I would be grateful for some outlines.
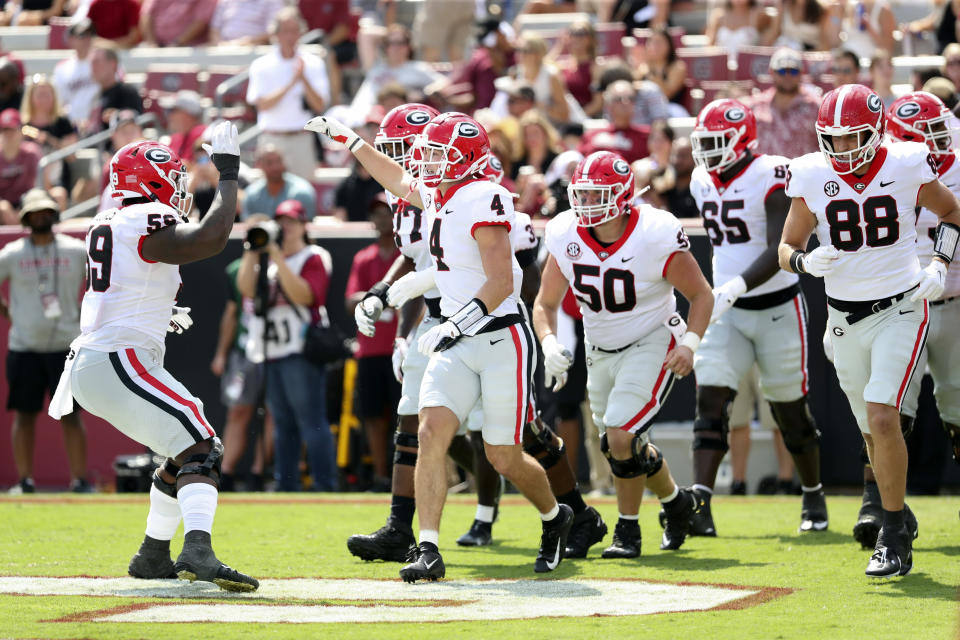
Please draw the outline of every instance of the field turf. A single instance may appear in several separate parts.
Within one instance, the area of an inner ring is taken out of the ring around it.
[[[546,581],[563,580],[562,587],[578,588],[576,581],[606,580],[629,585],[683,583],[748,587],[761,595],[704,611],[627,616],[538,617],[538,611],[518,606],[515,617],[524,619],[412,623],[384,622],[344,623],[218,622],[120,622],[103,620],[100,612],[172,603],[171,598],[86,595],[17,595],[8,588],[0,596],[0,638],[313,638],[621,638],[738,639],[958,639],[958,586],[960,582],[960,501],[955,497],[910,499],[920,524],[913,572],[905,578],[873,582],[863,574],[869,555],[850,536],[860,499],[828,496],[830,531],[798,535],[799,497],[717,497],[713,503],[719,538],[691,538],[679,552],[658,551],[657,502],[646,498],[640,520],[644,536],[642,558],[628,561],[600,560],[598,544],[586,560],[566,560]],[[365,563],[350,556],[344,543],[348,534],[374,531],[386,517],[388,497],[347,494],[277,495],[233,494],[220,498],[213,543],[222,561],[259,578],[376,579],[396,591],[398,564]],[[147,496],[44,496],[0,499],[0,582],[15,576],[124,577],[128,561],[142,539]],[[456,496],[448,502],[440,540],[452,592],[460,581],[475,587],[488,579],[525,580],[519,587],[533,593],[545,586],[531,570],[540,527],[534,510],[515,496],[507,496],[494,531],[494,546],[461,551],[452,541],[471,524],[474,506],[470,497]],[[401,600],[372,592],[366,602],[328,592],[315,597],[272,594],[269,582],[248,602],[278,611],[324,607],[367,612],[373,607],[429,606],[422,600]],[[235,605],[183,586],[189,597],[175,599],[175,604],[219,603],[220,611]],[[617,507],[610,498],[593,501],[613,530]],[[403,586],[401,593],[422,594],[421,586]],[[174,555],[179,549],[179,532],[173,543]]]

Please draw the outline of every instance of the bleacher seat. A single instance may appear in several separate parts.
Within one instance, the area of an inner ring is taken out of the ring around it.
[[[705,81],[724,81],[729,79],[728,56],[725,49],[718,47],[705,47],[700,49],[687,48],[677,49],[677,56],[686,62],[687,68],[687,78],[691,86],[696,86]]]
[[[622,56],[624,51],[622,39],[626,34],[624,24],[619,23],[599,23],[595,25],[595,29],[597,44],[597,56]]]
[[[67,32],[72,21],[71,17],[53,17],[48,20],[49,31],[47,41],[47,50],[60,50],[69,48],[66,43]]]
[[[776,49],[772,47],[760,47],[746,46],[739,48],[737,56],[737,68],[733,76],[735,80],[751,80],[756,81],[765,76],[769,76],[769,61]]]
[[[675,50],[684,47],[684,37],[687,31],[682,27],[668,27],[667,31],[671,37]],[[637,44],[642,46],[651,35],[652,30],[647,28],[637,28],[633,30],[633,37],[637,40]]]
[[[170,64],[159,64],[148,66],[144,89],[147,93],[170,94],[182,90],[190,90],[199,92],[200,88],[199,76],[200,68],[196,65]]]

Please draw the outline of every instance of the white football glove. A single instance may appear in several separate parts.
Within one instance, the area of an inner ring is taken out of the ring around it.
[[[934,259],[930,264],[916,275],[911,284],[914,285],[919,285],[916,291],[912,295],[910,300],[914,302],[923,299],[932,300],[937,299],[942,296],[944,289],[947,270],[947,265],[940,260]]]
[[[549,334],[541,341],[544,358],[544,369],[547,386],[552,386],[552,391],[557,392],[566,384],[568,376],[568,370],[573,363],[574,358],[570,351],[558,342],[554,334]]]
[[[425,270],[408,273],[393,283],[389,288],[386,295],[388,304],[398,309],[411,300],[420,296],[435,287],[435,269],[431,268]]]
[[[192,326],[193,321],[190,315],[191,308],[175,306],[172,309],[172,313],[167,330],[169,332],[181,334]]]
[[[419,338],[417,346],[418,350],[424,355],[428,357],[437,351],[441,351],[453,345],[462,335],[461,331],[454,322],[448,320],[441,324],[430,329]]]
[[[710,323],[714,322],[728,310],[729,310],[740,296],[747,291],[747,286],[742,276],[737,277],[714,289],[713,288],[714,302]]]
[[[211,158],[216,154],[222,154],[240,156],[239,140],[237,128],[229,121],[224,120],[214,125],[211,131],[210,144],[205,143],[201,145]]]
[[[406,338],[399,337],[395,339],[392,355],[393,372],[397,382],[402,383],[403,379],[402,365],[408,353],[409,345]]]
[[[375,324],[378,321],[383,310],[383,304],[379,297],[374,296],[363,299],[355,308],[355,318],[358,329],[360,333],[367,337],[373,337],[376,331]]]
[[[362,143],[360,136],[349,127],[340,122],[336,119],[324,116],[317,116],[308,121],[304,126],[304,129],[320,133],[345,146],[352,152],[356,150]]]
[[[805,272],[816,277],[823,277],[831,272],[835,266],[835,262],[840,254],[839,250],[835,247],[831,245],[820,246],[806,254],[800,259]]]

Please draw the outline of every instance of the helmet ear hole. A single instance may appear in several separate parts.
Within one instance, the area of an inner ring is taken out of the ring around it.
[[[148,181],[147,184],[154,189],[161,189],[163,185],[161,183],[154,181]]]

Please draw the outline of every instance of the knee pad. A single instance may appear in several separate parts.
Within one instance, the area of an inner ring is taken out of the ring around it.
[[[543,422],[538,419],[533,422],[528,423],[524,429],[523,450],[528,454],[535,458],[544,470],[548,470],[558,463],[565,454],[565,445],[562,439],[557,435]]]
[[[900,419],[900,424],[902,433],[905,440],[909,438],[912,433],[914,425],[915,418],[905,415],[901,414]]]
[[[631,443],[631,457],[625,460],[614,458],[610,452],[606,433],[601,435],[600,444],[602,453],[607,459],[614,476],[626,479],[635,478],[641,475],[653,475],[662,468],[663,458],[659,450],[644,442],[640,434],[636,434]],[[653,459],[649,455],[651,451],[655,453]]]
[[[217,436],[210,439],[211,445],[211,449],[208,453],[191,455],[183,465],[177,474],[177,479],[190,475],[200,475],[205,476],[214,481],[214,485],[219,489],[221,472],[221,463],[224,450],[221,441]]]
[[[160,492],[165,494],[172,498],[176,499],[177,494],[176,481],[169,483],[165,482],[160,476],[160,472],[159,468],[153,473],[152,479],[152,483]],[[166,470],[176,476],[176,472],[171,472],[168,465]]]
[[[786,449],[792,454],[801,454],[819,446],[820,434],[809,411],[805,397],[791,402],[770,402],[771,413],[781,432]]]
[[[724,410],[724,417],[720,418],[695,418],[693,430],[694,428],[693,450],[715,450],[725,452],[729,450],[728,437],[728,421]],[[706,437],[707,433],[715,434],[716,437]]]
[[[414,434],[398,431],[394,434],[394,442],[396,447],[418,448],[418,435]],[[395,448],[394,459],[394,464],[400,464],[410,466],[415,466],[417,461],[418,454],[416,452],[402,451]]]

